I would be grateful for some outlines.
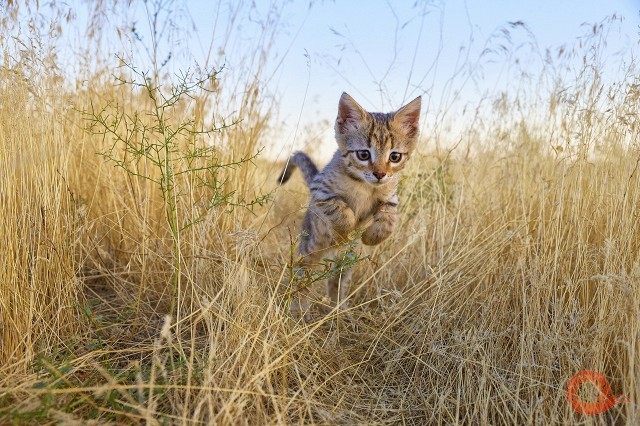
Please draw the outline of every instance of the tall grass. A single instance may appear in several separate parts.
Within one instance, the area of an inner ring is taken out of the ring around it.
[[[2,369],[27,371],[34,354],[48,347],[60,346],[65,336],[78,330],[77,315],[82,284],[78,275],[79,265],[76,247],[81,225],[74,205],[75,195],[67,180],[69,163],[72,157],[72,148],[66,140],[73,126],[56,116],[53,111],[64,112],[66,99],[58,96],[54,89],[57,82],[53,75],[44,75],[47,63],[32,62],[30,67],[15,64],[14,68],[0,69],[2,98],[0,126],[2,173],[0,196],[2,201],[2,250],[0,323],[3,331],[0,358]]]
[[[398,232],[380,246],[360,249],[362,257],[354,275],[351,316],[317,312],[312,323],[295,322],[287,313],[287,294],[281,287],[307,196],[301,183],[278,188],[275,179],[281,166],[261,157],[244,162],[268,142],[270,120],[262,104],[260,73],[238,82],[222,73],[217,88],[167,113],[167,119],[206,123],[210,112],[227,102],[239,106],[226,123],[243,120],[205,138],[189,132],[181,144],[208,149],[189,166],[205,172],[206,166],[228,164],[211,175],[185,174],[175,182],[173,208],[177,218],[199,218],[191,227],[173,227],[167,217],[166,196],[153,179],[149,158],[134,161],[112,135],[93,132],[87,111],[111,111],[115,103],[142,117],[152,104],[148,94],[98,73],[86,88],[61,90],[60,74],[51,66],[24,68],[25,61],[4,61],[0,90],[0,191],[2,232],[0,282],[0,415],[3,423],[106,422],[261,424],[269,423],[546,424],[638,424],[639,392],[640,231],[635,211],[640,203],[637,138],[638,82],[632,75],[613,87],[585,71],[555,90],[500,95],[459,138],[473,143],[446,151],[429,148],[444,126],[424,127],[421,152],[412,158],[401,188],[401,222]],[[575,413],[566,400],[566,381],[583,369],[598,370],[608,378],[613,390],[634,400],[592,417]],[[116,167],[98,153],[108,153],[138,169]],[[179,300],[173,290],[177,260],[180,272]],[[264,205],[249,202],[266,193],[273,198]],[[214,193],[232,195],[210,205]],[[125,132],[135,142],[142,135]]]

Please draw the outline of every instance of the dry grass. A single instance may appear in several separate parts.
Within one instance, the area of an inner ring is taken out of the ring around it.
[[[113,100],[143,112],[149,105],[145,97],[101,81],[102,92],[80,90],[63,93],[55,76],[42,72],[39,79],[25,82],[25,69],[6,63],[0,81],[0,164],[1,237],[0,252],[0,423],[159,423],[212,424],[328,423],[411,424],[638,424],[637,403],[626,403],[593,417],[576,414],[566,400],[566,381],[582,369],[595,369],[606,375],[614,391],[640,402],[640,230],[636,214],[640,203],[636,115],[638,108],[637,82],[631,78],[607,99],[604,84],[581,77],[596,88],[588,91],[576,83],[572,102],[556,93],[528,108],[536,113],[512,115],[525,99],[503,100],[483,120],[484,130],[469,150],[435,151],[428,144],[438,136],[423,130],[423,153],[414,157],[403,181],[401,227],[385,244],[364,249],[354,279],[351,316],[317,314],[314,323],[296,323],[287,312],[287,295],[280,287],[307,195],[301,184],[276,188],[278,165],[262,160],[222,170],[216,179],[245,199],[272,192],[270,204],[248,208],[221,203],[179,235],[180,288],[173,316],[174,245],[158,185],[125,172],[95,154],[108,148],[113,140],[89,132],[81,110]],[[214,136],[217,160],[227,162],[255,152],[268,133],[269,116],[260,115],[257,81],[238,89],[238,116],[246,121]],[[177,215],[181,220],[200,210],[206,193],[192,177],[177,179]],[[215,93],[180,110],[200,116],[209,104],[225,102]]]

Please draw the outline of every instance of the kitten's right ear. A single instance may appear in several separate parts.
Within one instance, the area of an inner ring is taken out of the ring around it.
[[[394,122],[398,123],[401,129],[406,133],[408,137],[413,138],[417,135],[419,128],[419,121],[421,109],[421,96],[418,97],[394,113]]]
[[[338,115],[336,121],[336,131],[343,134],[350,130],[357,128],[363,121],[366,113],[364,109],[349,95],[345,92],[343,92],[339,102],[338,111]]]

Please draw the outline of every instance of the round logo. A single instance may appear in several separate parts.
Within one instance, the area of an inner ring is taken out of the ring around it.
[[[574,410],[582,414],[593,415],[602,413],[607,411],[618,403],[631,402],[623,395],[612,395],[610,386],[606,378],[601,374],[595,371],[589,370],[584,370],[575,375],[569,380],[567,388],[567,398]],[[596,387],[598,391],[598,396],[595,401],[583,400],[579,394],[579,390],[584,383],[590,383]]]

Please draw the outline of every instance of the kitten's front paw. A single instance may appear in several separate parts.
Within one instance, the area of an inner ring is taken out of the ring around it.
[[[379,229],[376,229],[372,226],[365,230],[363,234],[361,239],[363,244],[368,245],[375,245],[379,244],[383,241],[388,238],[391,232],[385,232]]]
[[[381,216],[375,219],[374,223],[363,232],[361,239],[364,245],[375,245],[379,244],[390,236],[394,229],[397,221],[397,216],[393,215],[384,215],[386,216]]]
[[[340,213],[335,215],[333,224],[333,228],[340,236],[345,237],[352,231],[355,229],[356,223],[356,218],[354,212],[350,208],[346,207]]]

